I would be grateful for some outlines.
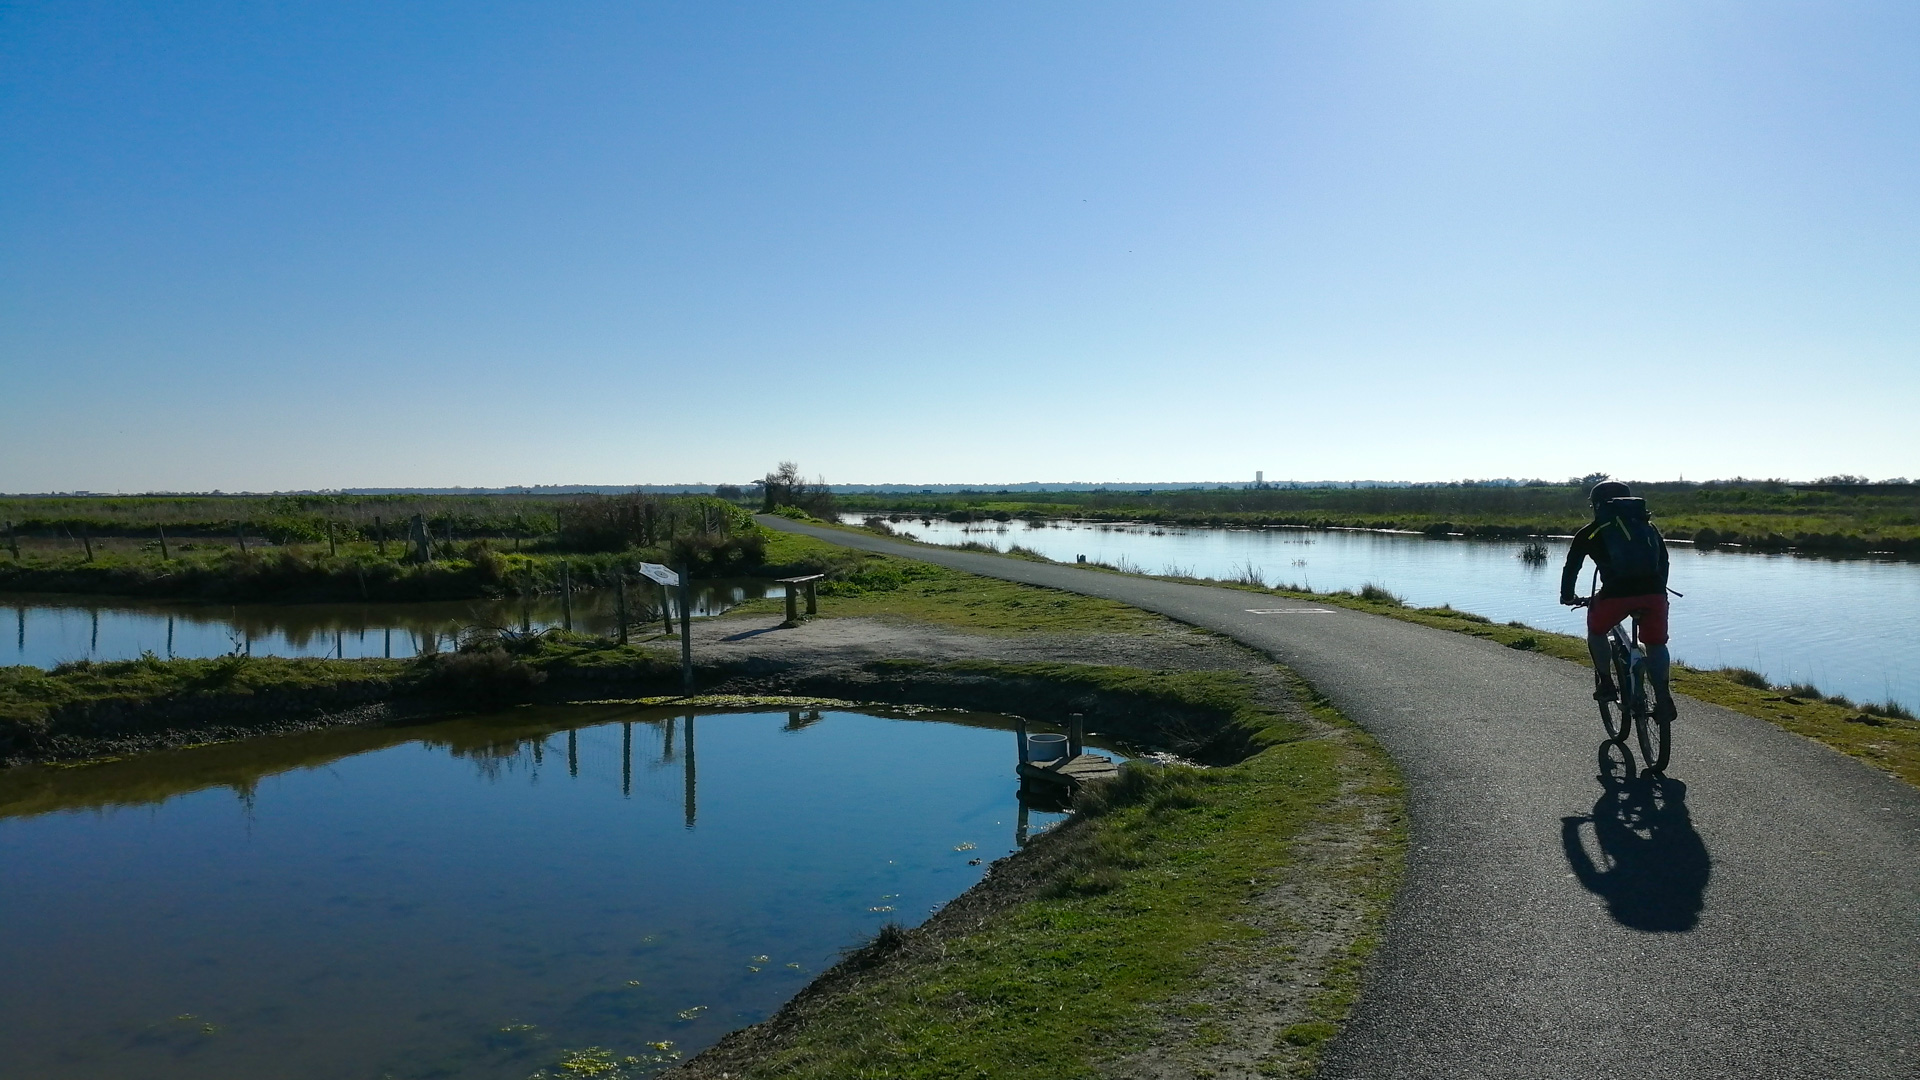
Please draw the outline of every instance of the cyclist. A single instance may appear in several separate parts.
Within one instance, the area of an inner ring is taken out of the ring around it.
[[[1600,481],[1590,491],[1594,519],[1575,534],[1561,578],[1560,603],[1574,607],[1587,603],[1587,640],[1595,671],[1595,699],[1603,702],[1620,699],[1610,671],[1608,631],[1630,615],[1638,620],[1648,679],[1655,694],[1654,719],[1670,723],[1676,713],[1669,685],[1670,667],[1667,590],[1669,563],[1664,540],[1652,524],[1643,499],[1632,497],[1629,485],[1615,481]],[[1582,601],[1573,591],[1584,559],[1592,558],[1601,575],[1601,590],[1589,601]]]

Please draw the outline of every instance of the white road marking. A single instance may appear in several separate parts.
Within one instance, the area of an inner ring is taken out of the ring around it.
[[[1314,614],[1321,613],[1333,613],[1334,609],[1310,608],[1283,608],[1277,609],[1269,608],[1267,609],[1245,609],[1248,613],[1258,615]]]

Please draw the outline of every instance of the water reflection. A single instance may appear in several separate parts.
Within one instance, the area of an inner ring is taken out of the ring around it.
[[[13,607],[16,626],[14,655],[0,662],[48,668],[65,661],[131,659],[148,650],[162,657],[206,657],[230,654],[347,658],[404,657],[454,648],[461,632],[472,627],[520,628],[524,631],[572,624],[579,631],[610,636],[618,631],[617,599],[611,589],[573,594],[570,617],[559,597],[545,596],[520,599],[367,604],[209,605],[34,594],[0,596],[0,603]],[[712,616],[782,588],[764,581],[750,579],[695,582],[692,611],[696,617]],[[668,618],[678,619],[677,600],[669,612],[654,589],[629,590],[629,621],[636,632],[665,628]]]
[[[890,920],[911,925],[977,880],[986,860],[1010,848],[1017,817],[1011,724],[1003,717],[940,713],[913,719],[827,710],[714,713],[605,707],[532,708],[408,729],[342,729],[164,753],[80,769],[19,768],[0,778],[0,860],[9,870],[0,910],[0,1060],[20,1074],[139,1078],[462,1076],[522,1080],[569,1047],[600,1045],[631,1053],[666,1038],[687,1052],[770,1012],[845,949]],[[1060,816],[1028,810],[1034,830]]]

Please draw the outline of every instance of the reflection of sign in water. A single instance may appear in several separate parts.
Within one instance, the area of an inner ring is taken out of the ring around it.
[[[664,586],[676,586],[680,583],[678,573],[663,565],[642,562],[638,565],[639,573]]]

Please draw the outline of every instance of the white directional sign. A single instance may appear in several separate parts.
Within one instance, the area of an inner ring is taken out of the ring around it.
[[[659,564],[641,563],[638,572],[664,586],[676,586],[680,583],[678,574],[670,568]]]

